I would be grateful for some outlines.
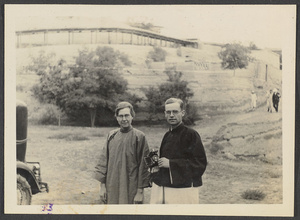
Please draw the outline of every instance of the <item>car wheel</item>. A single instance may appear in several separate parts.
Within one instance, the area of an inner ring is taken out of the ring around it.
[[[19,174],[17,174],[17,204],[20,205],[30,205],[31,203],[32,194],[30,185],[29,184],[25,178]]]

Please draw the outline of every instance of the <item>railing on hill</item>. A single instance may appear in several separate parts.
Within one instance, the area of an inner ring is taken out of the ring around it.
[[[209,70],[210,68],[210,63],[205,61],[199,61],[189,60],[185,62],[166,62],[165,64],[165,68],[169,68],[174,67],[177,71],[192,70]]]

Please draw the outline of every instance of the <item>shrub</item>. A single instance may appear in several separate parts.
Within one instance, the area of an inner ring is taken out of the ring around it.
[[[221,144],[214,142],[212,142],[210,146],[209,151],[213,154],[215,154],[224,149],[224,148]]]
[[[130,60],[128,55],[124,53],[119,52],[119,58],[121,62],[122,63],[126,66],[131,66],[132,64],[131,60]]]
[[[242,198],[250,200],[259,200],[259,201],[264,199],[266,195],[262,191],[258,190],[246,190],[242,195],[241,194]]]
[[[31,113],[30,118],[29,120],[33,123],[35,124],[46,125],[57,125],[58,123],[58,117],[61,113],[59,109],[55,106],[50,104],[47,104],[43,105],[37,109],[35,109],[35,111]]]
[[[258,48],[254,42],[250,42],[249,45],[248,49],[249,48],[251,50],[258,50]]]
[[[159,85],[155,87],[151,86],[151,87],[142,89],[146,96],[148,101],[148,107],[150,114],[150,118],[164,111],[164,102],[169,98],[173,97],[180,98],[186,105],[186,115],[183,120],[187,124],[193,124],[195,120],[197,113],[197,108],[191,103],[189,103],[189,98],[191,98],[194,94],[188,86],[188,82],[182,79],[183,73],[177,71],[173,68],[167,68],[164,72],[168,77],[168,81]]]
[[[77,64],[85,67],[89,66],[90,61],[92,61],[92,66],[96,67],[117,68],[121,68],[125,66],[131,66],[132,64],[127,54],[121,52],[117,50],[115,50],[111,47],[103,46],[105,47],[97,47],[95,51],[93,51],[89,52],[85,50],[82,52],[86,53],[82,56],[81,54],[77,57]],[[83,62],[78,62],[83,58],[84,58]],[[87,61],[91,56],[92,58],[93,59]]]
[[[148,58],[154,61],[155,62],[164,62],[167,54],[167,52],[163,49],[159,47],[155,47],[154,45],[153,50],[151,50],[148,54],[147,58]]]
[[[268,140],[274,137],[273,136],[272,134],[266,134],[263,138],[266,140]]]
[[[281,174],[279,173],[270,172],[268,173],[269,177],[273,178],[277,178],[281,177]]]
[[[194,123],[198,117],[198,110],[197,106],[193,103],[188,103],[186,106],[186,114],[183,119],[184,123],[188,125],[194,124]]]

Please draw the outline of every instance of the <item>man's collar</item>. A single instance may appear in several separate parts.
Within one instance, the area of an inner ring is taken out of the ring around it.
[[[170,132],[175,131],[184,126],[183,122],[181,122],[175,127],[170,126],[169,131],[172,131]]]
[[[133,127],[131,126],[126,128],[121,127],[120,130],[122,133],[126,133],[133,129]]]

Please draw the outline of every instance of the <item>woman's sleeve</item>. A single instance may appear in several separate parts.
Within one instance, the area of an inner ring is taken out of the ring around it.
[[[138,149],[139,149],[138,156],[139,169],[138,176],[138,188],[145,188],[150,186],[150,174],[148,170],[148,168],[144,160],[144,156],[145,158],[149,153],[149,148],[145,135],[143,135],[139,138]]]
[[[100,154],[100,156],[97,164],[95,168],[94,177],[97,180],[102,183],[106,183],[107,165],[107,159],[108,155],[107,150],[107,145],[108,135],[104,144],[102,147]]]

